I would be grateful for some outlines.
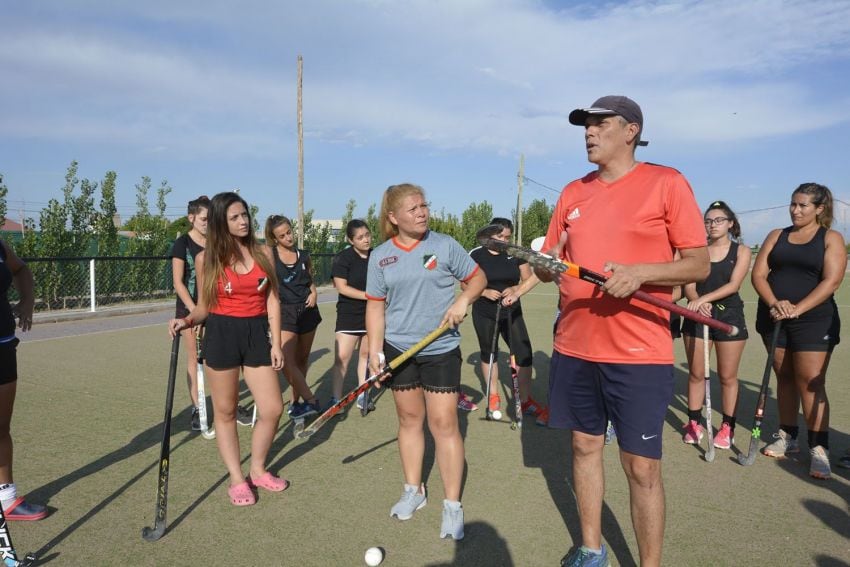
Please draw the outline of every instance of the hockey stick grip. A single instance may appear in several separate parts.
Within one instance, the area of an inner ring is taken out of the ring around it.
[[[608,277],[583,267],[577,264],[554,258],[526,248],[491,238],[480,238],[478,243],[491,250],[505,252],[527,261],[532,266],[555,273],[560,273],[601,286],[607,281]],[[639,289],[632,294],[634,298],[674,313],[725,333],[731,336],[736,336],[739,332],[737,327],[706,316],[675,303],[657,297]]]

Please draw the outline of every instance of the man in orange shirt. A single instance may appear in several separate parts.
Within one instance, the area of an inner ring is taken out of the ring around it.
[[[598,169],[565,186],[554,211],[543,248],[554,256],[610,275],[601,289],[575,278],[559,277],[561,316],[556,329],[550,375],[550,427],[572,429],[573,476],[583,541],[562,560],[562,565],[603,567],[609,564],[601,533],[601,514],[604,491],[603,468],[604,433],[609,419],[617,432],[621,462],[629,483],[632,518],[642,566],[660,565],[665,513],[661,468],[661,437],[665,415],[673,390],[673,349],[669,328],[670,312],[629,298],[638,288],[669,301],[673,286],[706,278],[710,267],[702,216],[687,180],[675,169],[636,161],[635,150],[642,142],[643,117],[639,105],[625,96],[605,96],[588,108],[575,109],[568,118],[572,124],[584,126],[587,157]],[[541,281],[552,281],[553,275],[537,271]],[[679,250],[680,258],[674,260],[674,250]]]

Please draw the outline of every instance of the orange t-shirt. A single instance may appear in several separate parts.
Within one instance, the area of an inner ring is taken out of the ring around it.
[[[566,185],[553,212],[543,248],[544,252],[557,244],[561,232],[566,230],[565,260],[600,273],[607,261],[624,264],[672,262],[674,250],[707,246],[702,215],[687,180],[676,169],[640,162],[634,169],[613,183],[605,183],[593,172]],[[632,298],[620,299],[609,296],[591,283],[563,275],[560,286],[560,315],[553,346],[560,353],[596,362],[639,364],[671,364],[673,360],[672,340],[669,328],[670,312]],[[665,300],[671,300],[671,287],[644,285],[643,290]]]

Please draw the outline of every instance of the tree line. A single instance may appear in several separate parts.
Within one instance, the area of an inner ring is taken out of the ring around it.
[[[108,170],[100,182],[78,177],[79,163],[73,160],[66,171],[61,200],[53,197],[39,213],[38,224],[32,216],[23,219],[24,235],[14,243],[18,255],[24,257],[64,257],[161,256],[167,254],[175,238],[190,228],[185,216],[171,222],[166,216],[167,200],[173,189],[164,178],[155,190],[155,208],[151,210],[152,179],[144,175],[135,186],[137,211],[128,219],[117,227],[116,184],[117,172]],[[493,206],[485,200],[479,203],[473,202],[458,216],[445,210],[431,211],[431,229],[451,236],[468,250],[476,246],[475,233],[495,216],[510,216],[516,225],[516,211],[494,213]],[[305,211],[305,247],[314,253],[334,253],[346,248],[344,229],[348,221],[355,217],[356,200],[350,199],[341,218],[342,228],[336,238],[329,223],[313,223],[314,210]],[[544,199],[533,200],[522,212],[523,245],[528,245],[533,238],[545,234],[553,209]],[[383,240],[379,230],[377,205],[372,203],[362,218],[370,228],[376,245]],[[8,190],[0,172],[0,225],[6,220]],[[262,226],[258,208],[250,205],[255,231]],[[121,238],[118,231],[133,231],[133,238]],[[297,219],[293,219],[293,229],[297,230]],[[96,207],[98,188],[101,196]]]

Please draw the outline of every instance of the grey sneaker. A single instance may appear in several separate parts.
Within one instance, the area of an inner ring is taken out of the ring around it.
[[[407,520],[411,518],[414,512],[424,507],[428,503],[424,486],[418,487],[405,484],[404,491],[400,499],[391,509],[390,516],[395,517],[400,520]],[[421,487],[421,493],[419,490]]]
[[[788,433],[781,429],[773,435],[776,440],[763,448],[762,453],[769,457],[778,458],[782,458],[791,453],[799,453],[799,445],[796,439],[792,438]]]
[[[616,432],[614,427],[611,421],[608,421],[604,440],[604,444],[607,445],[611,444],[616,437]]]
[[[810,449],[811,461],[809,473],[812,477],[825,480],[831,478],[831,471],[828,453],[829,452],[820,445]]]
[[[464,514],[462,504],[459,502],[454,503],[447,500],[443,500],[442,520],[440,537],[445,539],[450,537],[456,541],[464,538]]]
[[[253,411],[247,407],[241,405],[237,405],[236,420],[239,425],[246,426],[253,426]]]
[[[608,558],[607,549],[603,543],[601,550],[601,554],[596,554],[583,547],[579,547],[572,550],[561,560],[561,567],[609,567],[610,564]]]

